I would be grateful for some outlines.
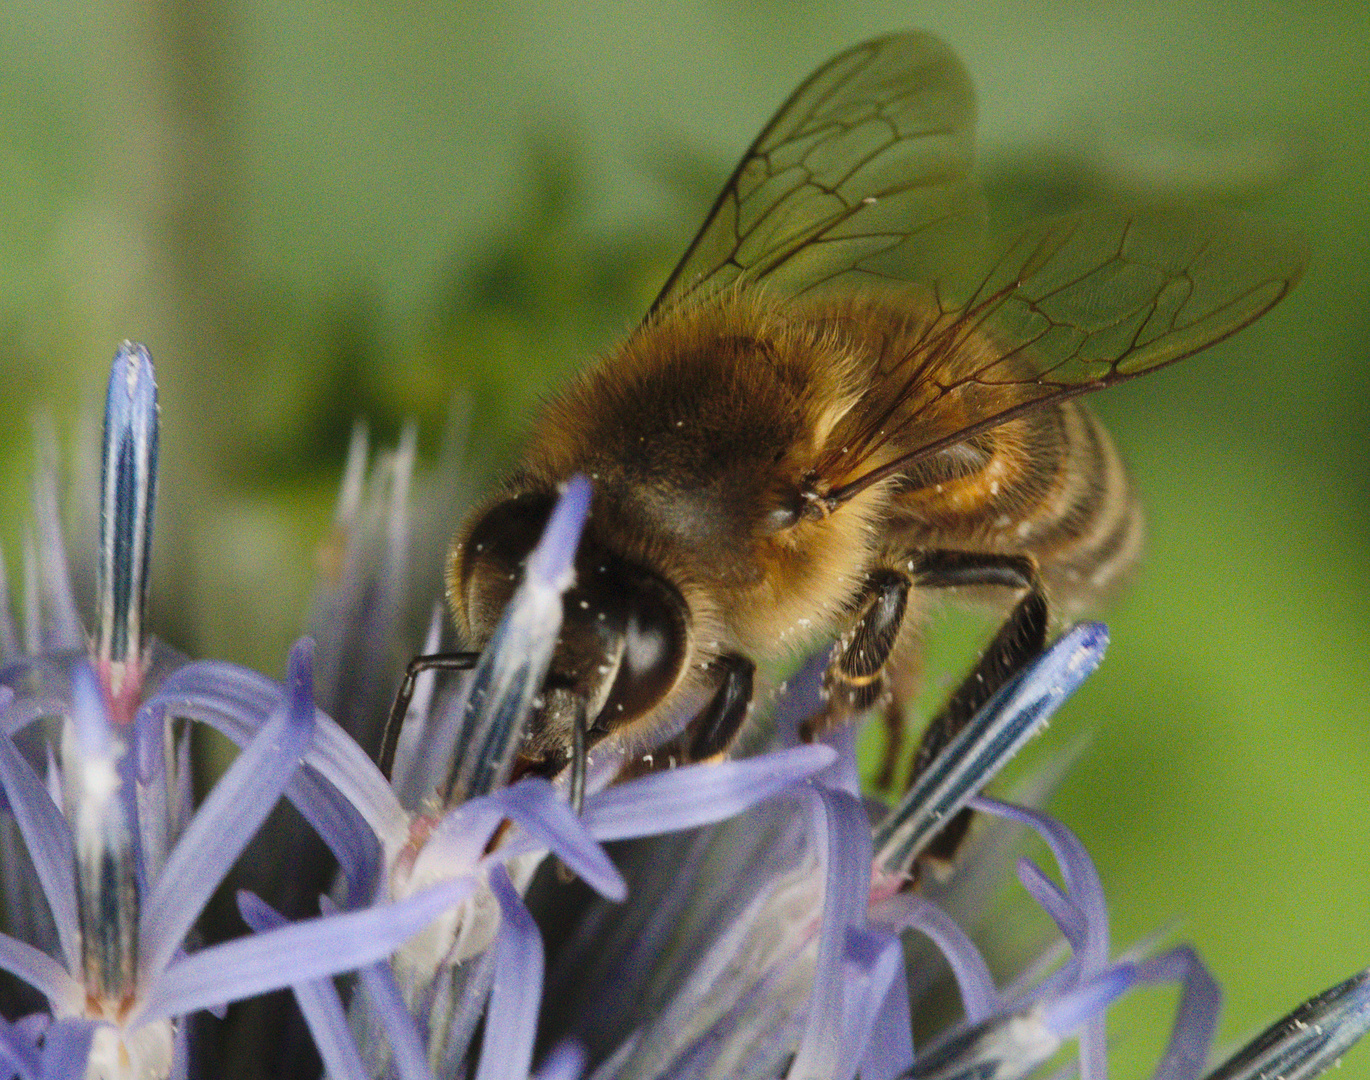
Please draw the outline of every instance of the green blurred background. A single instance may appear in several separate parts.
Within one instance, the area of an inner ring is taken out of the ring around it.
[[[469,397],[476,478],[506,459],[537,395],[634,324],[736,157],[792,85],[837,50],[888,28],[921,27],[942,35],[966,61],[981,94],[981,174],[998,203],[1016,210],[1114,194],[1216,198],[1301,230],[1314,254],[1306,279],[1286,303],[1252,329],[1173,370],[1107,394],[1098,402],[1132,465],[1152,518],[1148,557],[1133,589],[1108,615],[1114,641],[1106,664],[1037,750],[1049,754],[1095,732],[1054,803],[1098,858],[1123,944],[1170,926],[1199,946],[1230,994],[1220,1037],[1232,1040],[1370,960],[1370,632],[1370,386],[1366,378],[1370,168],[1370,20],[1362,3],[1173,5],[1048,2],[965,4],[676,1],[654,5],[432,3],[9,3],[0,38],[0,485],[5,551],[18,550],[27,513],[31,415],[41,406],[65,433],[98,403],[115,342],[132,336],[152,346],[162,387],[164,464],[154,585],[157,631],[190,653],[236,659],[275,674],[302,618],[353,419],[365,416],[383,444],[413,415],[430,459],[456,390]],[[1139,1076],[1157,1041],[1136,1023],[1114,1023],[1119,1076]],[[1370,1053],[1358,1052],[1347,1075],[1370,1075]]]

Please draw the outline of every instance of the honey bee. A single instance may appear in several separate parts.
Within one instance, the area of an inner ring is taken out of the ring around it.
[[[945,43],[922,33],[882,36],[837,55],[797,88],[749,148],[638,330],[548,403],[518,466],[455,539],[447,567],[447,599],[458,630],[477,649],[487,642],[565,481],[579,472],[593,479],[594,496],[550,669],[528,728],[518,769],[546,774],[583,762],[585,746],[611,739],[640,754],[668,743],[676,760],[704,760],[727,752],[750,710],[756,661],[837,638],[826,674],[827,706],[819,727],[888,701],[893,718],[918,672],[918,632],[909,614],[926,591],[964,588],[1001,594],[1012,607],[985,654],[925,732],[912,769],[919,771],[1000,685],[1044,648],[1050,613],[1096,603],[1136,560],[1143,520],[1110,435],[1076,397],[1160,368],[1233,334],[1275,305],[1298,279],[1304,258],[1297,244],[1207,214],[1138,209],[1089,212],[1040,223],[995,243],[971,171],[976,102],[967,72]]]

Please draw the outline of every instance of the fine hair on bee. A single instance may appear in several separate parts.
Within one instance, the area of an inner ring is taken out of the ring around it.
[[[837,639],[825,676],[826,705],[808,727],[816,733],[879,705],[897,748],[904,706],[920,678],[917,607],[932,592],[998,596],[1005,619],[980,659],[923,733],[911,767],[915,777],[994,693],[1043,650],[1054,617],[1099,603],[1135,563],[1143,535],[1141,514],[1113,439],[1079,397],[1153,371],[1226,338],[1270,310],[1300,277],[1303,247],[1275,230],[1206,210],[1136,206],[1089,209],[997,235],[971,174],[976,110],[969,76],[949,47],[931,35],[902,32],[843,51],[799,85],[750,146],[639,328],[547,403],[515,468],[455,536],[447,566],[447,601],[460,637],[471,650],[484,648],[566,481],[580,473],[595,483],[559,638],[514,771],[551,775],[570,765],[575,802],[583,789],[586,748],[610,739],[632,755],[696,762],[726,755],[750,710],[756,663]],[[477,652],[418,658],[409,668],[379,757],[386,770],[417,671],[473,664]],[[965,820],[947,829],[931,855],[952,853]]]

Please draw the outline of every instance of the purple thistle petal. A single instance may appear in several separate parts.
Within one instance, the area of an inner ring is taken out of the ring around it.
[[[874,833],[878,865],[894,873],[907,866],[955,813],[983,788],[1097,667],[1107,646],[1107,629],[1101,624],[1087,622],[1065,633],[1027,668],[998,691],[921,774],[900,803],[879,825]]]
[[[448,878],[473,871],[504,817],[504,810],[489,797],[472,800],[448,812],[431,832],[416,858],[410,878],[419,880]]]
[[[367,1072],[349,1025],[336,989],[330,979],[323,978],[291,984],[291,990],[305,1019],[328,1076],[334,1080],[367,1080]],[[239,892],[238,907],[243,920],[255,932],[260,933],[288,926],[288,921],[261,899],[250,893]]]
[[[188,1025],[180,1024],[176,1027],[172,1049],[172,1064],[169,1080],[190,1080],[190,1039]]]
[[[145,904],[140,929],[142,948],[140,980],[145,987],[164,969],[209,897],[275,805],[291,776],[297,771],[314,731],[315,710],[312,699],[312,649],[302,642],[290,651],[289,698],[291,706],[265,725],[216,784],[170,854],[162,874]]]
[[[847,939],[843,983],[846,994],[843,1040],[848,1048],[849,1070],[839,1074],[849,1078],[855,1075],[865,1057],[877,1022],[884,1018],[884,1007],[897,981],[907,987],[902,944],[898,936],[883,930],[865,928],[853,930]],[[905,1028],[909,1027],[909,1014],[905,1013]],[[911,1051],[905,1064],[912,1064]]]
[[[50,1026],[45,1035],[42,1056],[42,1080],[82,1080],[87,1074],[91,1045],[97,1025],[94,1021],[82,1018],[63,1018]]]
[[[948,962],[958,987],[967,1023],[977,1024],[1002,1008],[1003,1004],[988,967],[980,953],[964,930],[940,907],[923,897],[906,893],[891,897],[879,914],[897,914],[897,927],[915,929],[929,938]]]
[[[502,867],[497,867],[490,873],[490,884],[500,906],[501,924],[495,948],[495,969],[486,1021],[486,1031],[476,1080],[524,1080],[528,1075],[532,1058],[544,972],[543,944],[538,929]]]
[[[1088,933],[1087,921],[1082,910],[1070,901],[1066,896],[1037,865],[1025,857],[1018,861],[1018,874],[1020,882],[1033,898],[1046,912],[1053,921],[1074,952],[1078,955],[1085,946]]]
[[[626,898],[626,885],[618,871],[586,829],[581,820],[557,794],[550,782],[534,777],[529,777],[488,797],[493,805],[498,807],[533,840],[556,853],[568,867],[599,893],[612,901]],[[503,860],[507,855],[498,849],[491,858]]]
[[[172,820],[176,823],[176,829],[178,836],[193,817],[194,805],[193,777],[191,766],[191,751],[192,743],[190,731],[186,730],[181,734],[176,747],[177,770],[176,815]]]
[[[588,479],[581,475],[575,475],[566,482],[546,527],[543,538],[530,555],[527,564],[527,579],[536,585],[561,593],[571,586],[574,580],[573,561],[585,520],[588,516],[593,493],[593,489]]]
[[[14,745],[8,734],[0,735],[0,780],[47,900],[67,964],[78,964],[81,951],[73,870],[75,857],[69,825],[49,795],[47,790]],[[11,692],[3,687],[0,697],[8,697]]]
[[[135,716],[134,765],[134,776],[138,783],[145,786],[155,783],[164,785],[166,780],[166,758],[163,743],[163,737],[167,720],[164,707],[142,707]]]
[[[838,757],[832,748],[814,743],[743,760],[686,766],[653,774],[612,787],[587,798],[582,819],[587,832],[602,842],[673,832],[728,819],[830,765]]]
[[[46,997],[53,1009],[75,1009],[84,1002],[85,989],[67,970],[41,950],[8,935],[0,934],[0,969],[7,971],[31,985]]]
[[[1079,920],[1058,906],[1056,910],[1068,920],[1061,925],[1064,933],[1067,923],[1075,923],[1079,943],[1072,942],[1079,965],[1076,977],[1082,984],[1094,980],[1107,967],[1109,950],[1108,914],[1102,886],[1092,861],[1076,835],[1060,822],[1041,812],[981,796],[969,802],[976,809],[1028,825],[1046,842],[1060,868],[1066,887],[1066,900],[1079,911]],[[1085,1027],[1080,1036],[1081,1080],[1104,1080],[1107,1067],[1106,1029],[1101,1011]]]
[[[114,735],[95,674],[88,662],[80,661],[75,664],[70,673],[71,687],[71,704],[65,712],[69,713],[79,753],[82,758],[106,761],[121,754],[123,748]]]
[[[1086,933],[1083,946],[1080,950],[1085,977],[1093,977],[1108,963],[1109,944],[1108,913],[1101,882],[1091,858],[1077,836],[1062,823],[1042,812],[982,796],[970,802],[975,809],[1029,825],[1046,842],[1060,868],[1070,902],[1076,906],[1084,917]]]
[[[1340,1061],[1341,1055],[1370,1029],[1370,971],[1363,971],[1310,999],[1267,1029],[1208,1075],[1204,1080],[1264,1080],[1274,1076],[1286,1080],[1309,1080]]]
[[[265,676],[240,666],[219,661],[195,661],[170,674],[149,700],[149,704],[161,704],[172,716],[183,716],[182,699],[192,704],[201,702],[223,713],[224,733],[240,744],[246,741],[275,709],[280,702],[281,688]]]
[[[134,837],[138,855],[139,883],[140,896],[150,892],[149,882],[159,877],[176,825],[179,808],[172,805],[173,792],[168,790],[167,759],[164,737],[167,729],[167,721],[163,709],[140,708],[135,716],[133,736],[135,762],[133,786],[136,794],[136,831]]]
[[[788,1076],[796,1078],[852,1075],[843,1066],[855,1072],[862,1048],[845,1044],[848,1033],[844,1009],[842,958],[850,933],[864,927],[869,903],[871,872],[870,825],[862,802],[845,792],[816,788],[825,842],[825,895],[813,985],[803,1037]]]
[[[406,1007],[398,984],[388,963],[367,965],[359,970],[360,980],[383,1026],[392,1054],[399,1080],[432,1080],[433,1075],[429,1065],[425,1046],[417,1025]]]
[[[472,675],[463,722],[464,728],[452,766],[446,800],[450,805],[489,793],[506,784],[522,734],[523,724],[544,681],[562,619],[561,595],[574,579],[573,557],[589,508],[591,490],[585,477],[575,476],[565,486],[540,540],[528,559],[524,577],[496,627]]]
[[[859,1070],[860,1080],[895,1080],[900,1077],[906,1077],[915,1060],[911,1028],[912,1011],[908,993],[908,985],[901,955],[901,964],[874,1024]]]
[[[801,743],[800,732],[801,725],[821,711],[824,706],[822,685],[829,663],[828,651],[824,650],[811,655],[796,673],[783,683],[783,693],[776,706],[774,720],[781,745],[788,747]]]
[[[1081,1039],[1090,1027],[1102,1020],[1105,1008],[1138,984],[1138,969],[1135,963],[1124,961],[1107,968],[1095,978],[1082,982],[1073,990],[1047,1002],[1041,1007],[1039,1021],[1058,1038],[1063,1039],[1079,1031]]]
[[[309,622],[319,644],[316,698],[348,731],[364,730],[375,710],[389,703],[394,666],[393,644],[399,625],[409,558],[408,525],[408,492],[413,468],[416,433],[413,423],[406,422],[395,450],[380,455],[358,503],[339,506],[339,523],[330,542],[336,568],[321,579]],[[365,443],[353,442],[355,452],[365,451]]]
[[[334,818],[343,813],[349,819],[359,812],[376,836],[394,840],[407,834],[409,818],[378,769],[356,742],[331,719],[319,713],[312,745],[304,761],[328,781],[326,785],[304,770],[292,782],[288,794],[306,817],[332,802],[355,810],[330,812]],[[241,746],[247,743],[281,702],[281,690],[273,681],[246,669],[220,662],[201,662],[188,665],[170,676],[149,702],[164,705],[168,714],[208,724]]]
[[[55,483],[56,459],[55,441],[50,430],[39,432],[39,450],[42,460],[34,476],[33,510],[37,528],[28,615],[30,655],[84,652],[87,640],[73,598]]]
[[[861,797],[861,784],[856,758],[857,724],[838,724],[823,736],[820,745],[827,745],[835,751],[837,758],[816,780],[826,787],[844,791],[856,797]]]
[[[296,771],[283,793],[300,812],[337,857],[348,882],[349,894],[364,900],[373,893],[379,860],[377,835],[360,809],[376,810],[377,803],[354,805],[345,794],[313,768]],[[246,723],[225,711],[212,695],[194,697],[179,695],[162,699],[177,716],[207,724],[241,745],[247,745],[261,726],[255,723]],[[354,742],[342,735],[335,722],[317,712],[313,747],[305,754],[305,764],[324,759],[331,747],[348,742],[353,752],[349,757],[359,773],[368,770],[383,784],[378,770]],[[409,820],[389,790],[385,790],[383,813],[390,834],[404,835]],[[335,764],[330,771],[339,776],[344,770]]]
[[[1222,991],[1195,951],[1187,946],[1180,946],[1137,964],[1139,983],[1178,982],[1183,988],[1166,1050],[1152,1080],[1194,1080],[1204,1068],[1216,1029],[1222,1002]]]
[[[580,1043],[568,1039],[559,1043],[548,1053],[532,1080],[578,1080],[583,1074],[587,1064],[587,1053]]]
[[[22,696],[15,699],[4,715],[4,731],[12,736],[22,730],[41,717],[66,714],[69,706],[68,680],[64,669],[54,662],[48,663],[23,659],[7,670],[7,683],[29,674],[43,681],[37,692],[30,693],[26,688]],[[60,690],[55,684],[59,679],[61,684]]]
[[[222,943],[174,961],[146,993],[135,1019],[141,1024],[282,988],[296,982],[352,971],[389,955],[444,911],[470,896],[476,884],[468,878],[436,885],[401,901],[352,912],[293,923],[283,928]]]
[[[43,1080],[43,1064],[40,1054],[35,1045],[35,1038],[17,1024],[12,1024],[0,1016],[0,1059],[8,1068],[8,1075],[18,1075],[21,1080]]]

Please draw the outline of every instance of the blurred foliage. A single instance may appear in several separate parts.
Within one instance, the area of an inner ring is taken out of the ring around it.
[[[837,49],[882,30],[915,24],[943,35],[967,61],[982,100],[982,174],[999,216],[1007,220],[1113,196],[1219,201],[1302,231],[1314,255],[1305,282],[1267,319],[1201,357],[1098,401],[1132,466],[1152,519],[1149,553],[1132,591],[1110,612],[1111,656],[1037,752],[1058,754],[1080,730],[1096,732],[1056,803],[1100,860],[1122,943],[1180,919],[1231,993],[1223,1037],[1234,1039],[1370,959],[1370,769],[1370,565],[1370,319],[1370,153],[1370,29],[1359,6],[1002,4],[792,5],[676,0],[649,13],[612,5],[343,4],[11,4],[0,38],[0,480],[1,536],[13,575],[27,515],[31,411],[47,409],[66,432],[95,407],[118,338],[147,340],[158,363],[165,419],[153,623],[179,647],[277,671],[304,612],[350,430],[363,417],[383,447],[412,416],[430,460],[458,398],[470,403],[472,498],[509,457],[539,395],[633,326],[689,237],[734,158],[796,81]],[[931,695],[955,679],[972,636],[943,630],[929,661]],[[1138,1076],[1154,1043],[1119,1028],[1120,1076]],[[78,548],[89,517],[71,523]]]

